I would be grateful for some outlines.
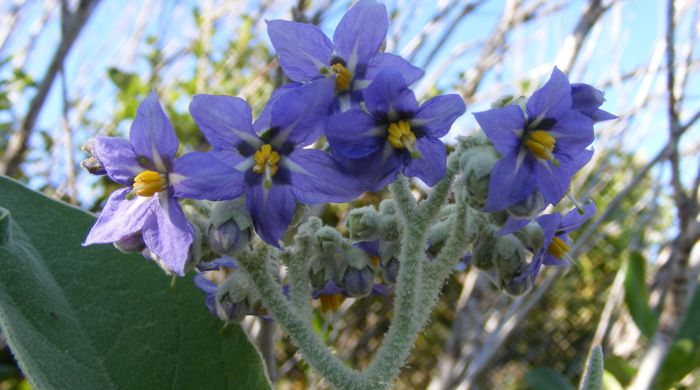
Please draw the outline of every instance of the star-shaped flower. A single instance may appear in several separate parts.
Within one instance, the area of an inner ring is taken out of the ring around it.
[[[363,93],[367,111],[357,108],[333,115],[327,122],[326,133],[328,141],[333,152],[341,157],[345,167],[359,177],[366,189],[376,191],[393,182],[400,171],[407,176],[419,178],[431,187],[444,176],[446,168],[446,158],[445,145],[438,139],[447,133],[453,123],[465,110],[464,102],[458,94],[436,96],[419,106],[414,93],[408,88],[409,84],[398,71],[391,69],[384,69]]]
[[[354,95],[359,98],[359,92],[367,86],[381,70],[388,67],[397,69],[410,84],[423,77],[423,71],[399,56],[379,51],[388,29],[388,18],[385,6],[373,0],[360,0],[343,16],[335,31],[332,42],[316,25],[280,20],[268,21],[268,31],[272,44],[280,58],[280,64],[288,78],[297,83],[303,83],[331,77],[336,81],[332,87],[338,95]],[[341,107],[342,111],[349,108],[350,99],[343,99],[345,107]]]
[[[593,89],[577,85],[575,94],[565,75],[555,67],[550,80],[528,100],[525,112],[517,105],[510,105],[473,114],[502,157],[495,165],[491,174],[487,201],[484,210],[491,212],[500,211],[528,197],[536,190],[542,194],[547,204],[555,204],[564,196],[574,175],[590,158],[590,152],[585,148],[593,142],[593,121],[590,117],[602,118],[604,111],[598,109],[598,100],[593,99]]]
[[[129,140],[112,137],[97,137],[92,146],[92,151],[110,178],[126,187],[111,194],[98,219],[86,238],[84,245],[117,242],[140,234],[146,247],[161,259],[168,270],[182,276],[186,269],[190,245],[195,235],[178,202],[179,198],[222,200],[228,192],[221,185],[223,164],[211,155],[204,153],[189,153],[179,158],[175,158],[178,147],[178,141],[173,129],[162,109],[154,92],[139,106],[136,117],[131,127]]]
[[[208,95],[196,95],[190,106],[190,113],[213,148],[212,153],[225,164],[226,182],[230,192],[228,196],[244,194],[257,234],[269,244],[279,246],[278,242],[293,219],[297,203],[310,204],[333,202],[343,202],[354,199],[361,192],[353,179],[342,173],[337,164],[329,155],[319,150],[303,148],[318,139],[333,89],[327,87],[334,82],[328,79],[294,88],[283,90],[270,101],[253,125],[251,107],[242,99],[235,97]]]
[[[596,207],[594,203],[589,201],[582,209],[582,213],[577,209],[573,209],[563,216],[559,213],[540,216],[536,220],[542,229],[544,238],[541,247],[535,249],[533,258],[526,272],[520,278],[528,277],[534,281],[543,265],[565,266],[569,264],[570,255],[569,257],[570,244],[569,233],[577,229],[582,225],[596,213]]]

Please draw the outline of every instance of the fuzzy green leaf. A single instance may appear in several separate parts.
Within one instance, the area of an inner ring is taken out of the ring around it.
[[[33,388],[102,389],[197,388],[257,389],[270,387],[259,355],[240,328],[234,327],[220,335],[221,323],[206,312],[202,293],[196,290],[190,278],[180,279],[174,292],[169,289],[170,279],[153,263],[137,255],[124,256],[107,244],[82,248],[81,243],[94,221],[94,217],[74,207],[52,200],[9,179],[0,176],[0,241],[0,325],[11,348]]]

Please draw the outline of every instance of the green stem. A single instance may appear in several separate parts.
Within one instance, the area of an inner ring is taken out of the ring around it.
[[[300,317],[310,322],[312,317],[312,309],[310,304],[311,290],[311,285],[309,277],[309,262],[311,242],[308,235],[299,234],[296,238],[297,246],[296,251],[290,255],[288,266],[288,274],[290,285],[291,304],[300,313]]]
[[[335,356],[329,350],[316,335],[310,325],[310,321],[304,319],[296,312],[292,308],[282,293],[281,287],[268,271],[266,254],[264,250],[258,250],[254,253],[244,252],[239,254],[238,259],[242,267],[249,275],[260,295],[266,307],[283,329],[300,349],[307,362],[323,375],[325,379],[338,388],[350,388],[359,389],[371,387],[369,383],[357,372],[347,367]]]

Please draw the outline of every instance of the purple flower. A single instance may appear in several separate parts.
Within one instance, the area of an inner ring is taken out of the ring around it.
[[[544,239],[541,247],[537,249],[527,270],[520,278],[529,277],[534,281],[542,265],[549,265],[560,266],[569,264],[569,245],[570,241],[568,234],[577,229],[586,221],[592,217],[596,212],[596,207],[594,203],[589,201],[583,208],[583,214],[577,209],[573,209],[563,216],[559,213],[540,216],[536,220],[542,229]]]
[[[174,158],[178,147],[178,140],[153,91],[139,106],[136,117],[131,127],[129,140],[111,137],[97,137],[93,145],[93,152],[111,179],[128,187],[111,193],[98,219],[88,235],[83,245],[117,242],[140,234],[147,249],[161,259],[165,267],[180,276],[184,275],[190,247],[195,234],[178,203],[178,198],[221,200],[229,192],[220,184],[223,176],[220,170],[224,165],[211,155],[204,153],[189,153],[179,158]]]
[[[464,101],[457,95],[443,95],[432,98],[419,107],[415,95],[408,87],[408,83],[397,70],[387,69],[380,73],[364,92],[364,98],[368,112],[357,108],[333,115],[326,124],[326,135],[333,153],[339,156],[346,169],[356,174],[366,188],[375,192],[393,181],[400,172],[411,177],[418,177],[431,187],[445,175],[446,165],[446,154],[444,144],[438,139],[448,132],[452,124],[465,110]]]
[[[591,152],[585,149],[593,140],[593,120],[588,115],[597,103],[590,103],[592,93],[591,89],[577,87],[577,91],[572,98],[572,88],[564,74],[554,67],[550,80],[528,100],[525,112],[517,105],[511,105],[474,114],[477,121],[502,157],[495,165],[491,174],[489,186],[489,193],[484,210],[491,212],[500,211],[528,197],[536,190],[542,193],[545,203],[555,204],[565,195],[573,175],[591,158]]]
[[[336,80],[333,88],[338,95],[362,91],[382,69],[389,67],[400,71],[409,84],[422,77],[424,72],[399,56],[378,52],[386,35],[388,27],[388,17],[384,5],[373,0],[360,0],[343,16],[335,31],[332,41],[315,25],[281,20],[268,21],[268,31],[272,44],[280,58],[280,64],[287,76],[294,82],[303,83],[331,77]]]
[[[224,273],[238,268],[235,262],[235,259],[228,257],[224,257],[207,263],[200,263],[197,268],[201,272],[194,276],[193,280],[196,287],[197,287],[205,293],[205,303],[210,313],[215,316],[218,316],[216,305],[217,284],[205,276],[205,272],[212,271],[223,271]]]
[[[293,218],[297,203],[312,204],[331,202],[344,202],[355,198],[361,192],[355,182],[342,173],[337,164],[329,155],[319,150],[303,148],[315,141],[320,134],[332,91],[328,86],[333,80],[328,79],[294,88],[286,89],[276,95],[265,108],[257,121],[253,125],[251,107],[243,100],[236,97],[205,95],[196,95],[190,106],[190,113],[213,148],[212,153],[227,165],[221,174],[230,192],[227,197],[237,196],[244,192],[256,232],[266,242],[276,246]]]
[[[599,108],[605,101],[603,92],[587,84],[579,83],[571,84],[572,109],[578,111],[582,114],[587,116],[594,122],[616,119],[616,116]]]

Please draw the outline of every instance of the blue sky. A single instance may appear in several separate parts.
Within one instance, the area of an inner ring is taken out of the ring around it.
[[[108,120],[113,112],[115,89],[107,77],[107,68],[112,65],[128,71],[145,72],[148,68],[143,56],[146,45],[142,42],[130,56],[124,56],[124,46],[140,22],[137,18],[124,18],[146,4],[153,5],[144,24],[144,35],[165,36],[166,48],[183,47],[197,32],[190,12],[196,1],[127,2],[104,0],[97,8],[93,17],[83,31],[66,62],[67,80],[74,98],[83,93],[93,95],[95,100],[91,116]],[[583,50],[589,58],[587,70],[583,71],[575,67],[571,73],[572,81],[589,83],[595,85],[648,63],[656,40],[663,35],[665,14],[663,2],[636,1],[624,3],[606,14],[599,31],[593,31],[592,36],[599,37],[595,45],[587,43]],[[567,35],[572,31],[586,1],[572,1],[562,12],[542,23],[527,25],[512,32],[510,39],[514,50],[488,74],[481,88],[486,91],[499,81],[508,85],[501,93],[519,93],[516,83],[537,69],[533,83],[544,82],[554,63],[558,51]],[[504,1],[489,1],[462,22],[435,57],[426,71],[429,75],[440,67],[441,62],[448,59],[454,47],[484,38],[492,32],[501,14]],[[445,1],[415,1],[394,0],[385,2],[390,10],[397,9],[411,18],[400,18],[390,26],[389,36],[399,38],[396,42],[389,40],[388,50],[406,55],[405,48]],[[660,105],[658,110],[639,116],[640,131],[629,132],[619,144],[644,156],[651,156],[662,146],[666,136],[665,110]],[[43,74],[59,40],[58,18],[53,18],[48,28],[51,33],[41,34],[27,62],[29,74],[39,77]],[[61,136],[61,83],[58,79],[41,114],[38,128]],[[631,106],[641,83],[629,83],[606,90],[606,107],[610,112],[623,113]],[[447,72],[436,82],[436,86],[446,92],[459,85],[459,74],[472,66],[479,51],[477,47],[454,62]],[[41,13],[43,5],[37,2],[32,5],[34,11],[22,21],[21,27],[13,42],[1,55],[13,52],[25,44],[31,24]],[[331,8],[321,27],[330,36],[350,1],[337,1]],[[235,34],[236,24],[230,19],[225,19],[218,25],[224,33],[217,37],[214,44],[225,45],[229,34]],[[289,18],[289,7],[274,6],[265,13],[264,19]],[[477,126],[471,115],[465,115],[459,122],[454,133],[473,130]],[[75,151],[86,137],[101,133],[99,129],[87,129],[74,139]],[[420,66],[426,62],[429,49],[417,52],[414,62]],[[489,101],[477,101],[467,108],[472,112],[488,108]],[[698,161],[689,159],[683,167],[689,176],[694,174]],[[256,26],[258,39],[268,42],[263,21]],[[64,173],[54,172],[49,179],[56,186],[64,177]],[[449,10],[446,20],[451,22],[458,14],[462,6]],[[687,112],[691,114],[699,96],[690,96]],[[191,63],[174,71],[182,75],[192,71]],[[679,35],[689,28],[689,17],[679,28]],[[32,184],[37,186],[46,181],[45,177],[35,177]],[[619,33],[620,41],[606,39],[606,35]],[[417,91],[425,91],[430,86],[418,83]],[[697,139],[698,132],[696,128],[686,139]],[[692,90],[700,90],[696,79],[691,81]],[[39,165],[28,169],[40,172],[47,167]],[[19,104],[26,106],[30,94],[26,94]],[[427,42],[433,42],[439,34],[430,34]],[[656,87],[663,87],[663,78],[652,84]],[[36,145],[43,141],[37,136],[31,140]],[[251,10],[257,7],[253,2],[247,3]],[[76,158],[82,158],[81,152],[76,152]]]

